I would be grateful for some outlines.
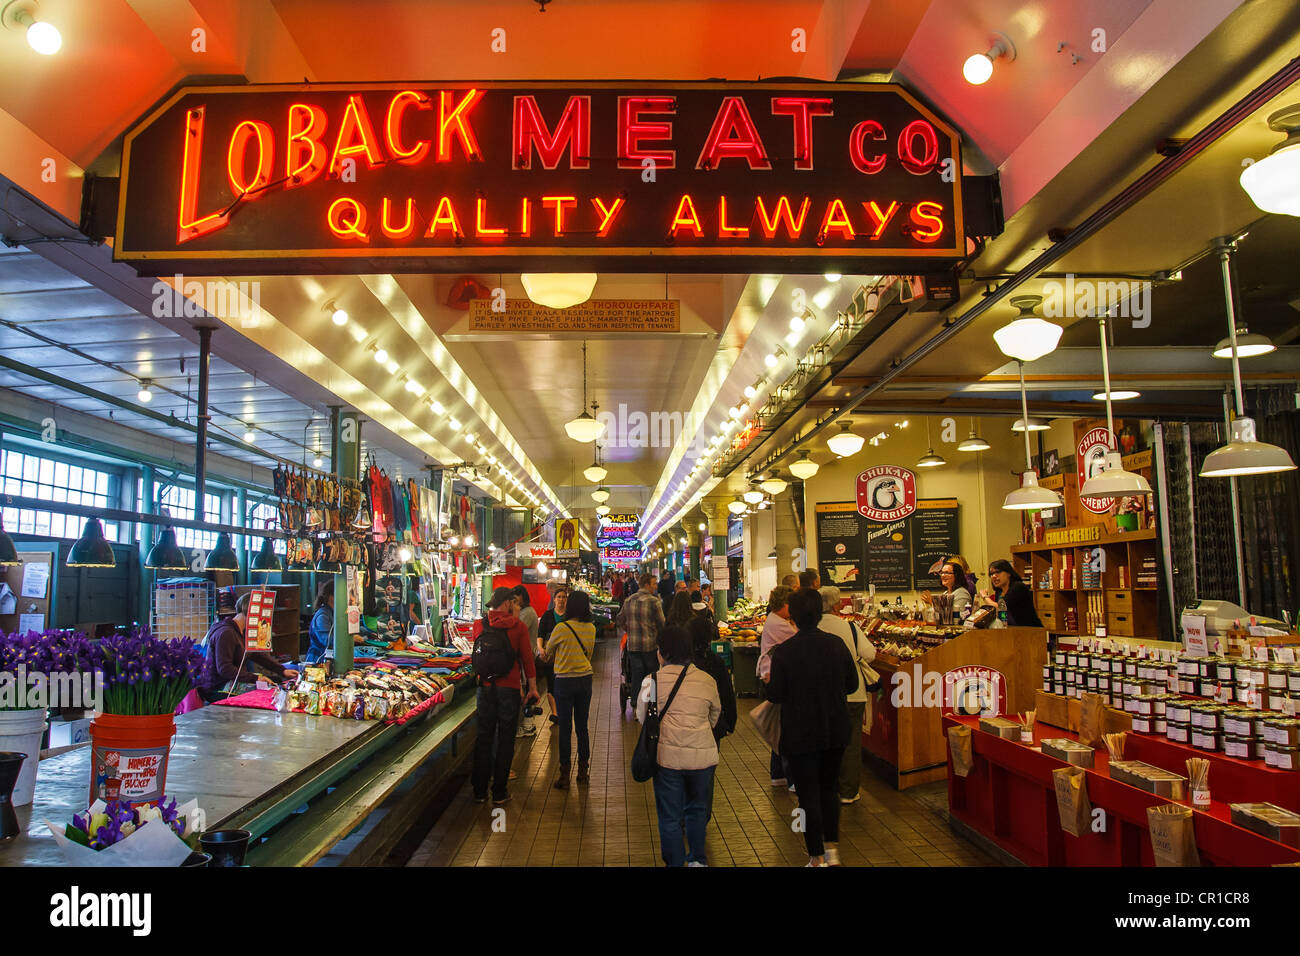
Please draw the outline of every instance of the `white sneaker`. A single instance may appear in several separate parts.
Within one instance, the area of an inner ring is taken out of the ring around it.
[[[692,861],[687,864],[688,867],[707,867],[707,864],[697,861]]]
[[[825,865],[833,867],[842,865],[841,863],[837,849],[827,847],[825,851]]]
[[[861,793],[859,792],[848,798],[840,798],[840,803],[843,805],[849,805],[858,802],[861,797]]]
[[[805,868],[812,867],[826,867],[830,864],[824,862],[819,864],[815,863],[810,860],[808,864],[805,865]]]

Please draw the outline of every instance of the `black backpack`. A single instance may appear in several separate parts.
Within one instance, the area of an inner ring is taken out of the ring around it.
[[[507,630],[489,625],[485,618],[480,634],[474,643],[470,659],[476,675],[482,683],[490,683],[506,676],[515,666],[517,653]]]

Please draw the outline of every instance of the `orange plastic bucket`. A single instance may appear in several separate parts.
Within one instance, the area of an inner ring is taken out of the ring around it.
[[[89,726],[92,745],[91,762],[90,802],[100,799],[108,802],[116,800],[133,805],[157,803],[164,794],[168,758],[175,727],[174,714],[135,716],[105,714],[95,717]]]

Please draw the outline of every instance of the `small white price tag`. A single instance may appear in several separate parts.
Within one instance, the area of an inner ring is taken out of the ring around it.
[[[1296,663],[1295,651],[1295,647],[1279,647],[1275,648],[1276,660],[1283,663]]]

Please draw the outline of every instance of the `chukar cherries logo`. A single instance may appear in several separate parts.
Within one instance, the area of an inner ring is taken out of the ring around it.
[[[1111,450],[1110,433],[1106,427],[1096,427],[1085,433],[1080,439],[1077,447],[1076,466],[1079,487],[1083,486],[1084,482],[1100,473],[1104,468],[1106,454]],[[1106,514],[1114,503],[1115,499],[1111,497],[1086,497],[1080,496],[1079,501],[1084,508],[1095,514]]]
[[[864,517],[875,522],[888,522],[900,520],[911,515],[916,510],[916,496],[915,475],[910,470],[896,466],[883,465],[867,469],[857,477],[857,510]]]

